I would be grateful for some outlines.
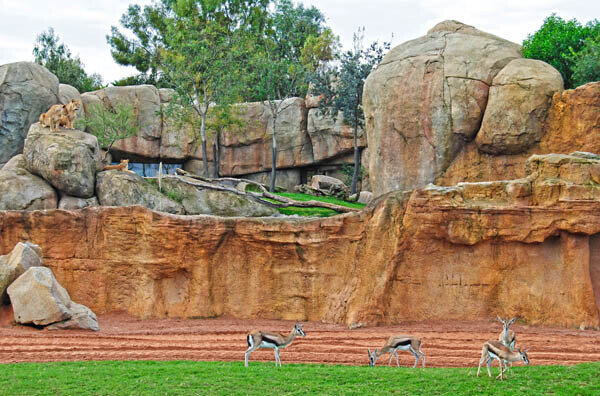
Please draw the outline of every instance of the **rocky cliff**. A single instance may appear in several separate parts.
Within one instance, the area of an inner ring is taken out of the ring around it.
[[[600,158],[583,153],[531,157],[527,164],[527,177],[519,180],[479,183],[462,183],[454,187],[429,186],[411,193],[392,192],[378,199],[367,211],[317,220],[223,218],[161,214],[139,207],[95,207],[77,211],[0,211],[0,253],[6,253],[19,241],[29,240],[42,246],[45,262],[72,297],[98,313],[124,310],[141,317],[233,315],[242,318],[256,317],[375,324],[396,323],[403,320],[448,319],[478,320],[495,315],[520,315],[527,323],[569,326],[599,326],[600,278]]]

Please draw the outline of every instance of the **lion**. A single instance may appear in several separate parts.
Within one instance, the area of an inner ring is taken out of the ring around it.
[[[63,117],[64,109],[65,105],[58,104],[53,106],[45,113],[41,114],[39,120],[41,125],[45,127],[50,127],[50,131],[57,132],[61,122],[61,118]]]
[[[129,161],[128,159],[122,159],[119,164],[112,165],[108,165],[103,168],[103,171],[110,170],[119,170],[125,172],[134,173],[136,173],[128,169],[128,165]]]
[[[80,108],[81,102],[73,98],[70,102],[65,105],[64,104],[63,113],[60,119],[60,125],[70,129],[74,129],[74,120],[76,116],[76,111]]]

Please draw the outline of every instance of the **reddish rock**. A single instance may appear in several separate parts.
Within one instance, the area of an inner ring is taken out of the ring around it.
[[[0,212],[0,253],[7,253],[18,241],[29,240],[43,247],[44,262],[74,299],[98,313],[125,311],[141,317],[232,315],[241,318],[269,318],[313,320],[341,323],[389,324],[409,320],[440,319],[482,320],[497,315],[520,315],[527,323],[568,326],[599,326],[600,250],[600,196],[595,191],[600,159],[582,154],[571,156],[533,157],[528,165],[530,175],[521,180],[463,184],[453,187],[430,187],[410,193],[390,193],[374,201],[366,211],[317,220],[248,219],[201,216],[185,217],[154,212],[140,207],[95,207],[77,211]]]
[[[452,185],[462,181],[477,182],[475,181],[518,179],[525,176],[525,162],[533,154],[559,153],[563,154],[579,151],[600,153],[600,110],[600,82],[594,82],[569,90],[554,94],[540,142],[532,147],[526,153],[511,155],[492,155],[480,152],[474,142],[470,143],[455,159],[445,173],[436,180],[436,184],[445,185]]]

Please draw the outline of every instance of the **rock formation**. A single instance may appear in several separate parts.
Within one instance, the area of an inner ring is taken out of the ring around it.
[[[10,284],[27,270],[32,267],[37,267],[42,266],[42,251],[40,247],[34,244],[27,242],[23,243],[19,242],[8,255],[0,256],[0,305],[4,299],[5,301],[6,293],[6,289]]]
[[[518,315],[529,324],[599,327],[600,283],[600,200],[598,185],[600,158],[583,152],[572,155],[533,156],[527,164],[527,176],[518,180],[460,184],[453,187],[430,186],[410,193],[395,192],[376,199],[366,211],[323,219],[302,220],[223,218],[204,216],[183,217],[153,212],[141,207],[93,207],[78,211],[0,212],[0,253],[8,252],[19,240],[30,239],[44,248],[44,261],[74,298],[99,313],[124,310],[139,317],[231,315],[242,318],[273,318],[323,321],[341,323],[389,324],[407,320],[479,320],[500,315]]]
[[[58,199],[56,191],[45,181],[41,178],[31,173],[27,170],[23,155],[19,154],[11,159],[0,171],[0,210],[27,210],[54,209],[57,207]]]
[[[24,141],[31,124],[37,122],[41,113],[47,111],[49,107],[58,102],[59,86],[58,78],[42,66],[29,62],[18,62],[0,66],[0,168],[15,155],[22,153]]]
[[[129,172],[123,172],[116,170],[109,170],[97,173],[96,192],[100,204],[106,206],[124,206],[141,205],[151,209],[168,213],[179,214],[184,214],[183,206],[163,194],[154,186],[137,174]]]
[[[480,151],[475,142],[469,143],[448,168],[435,182],[441,185],[452,185],[462,181],[469,181],[474,182],[483,181],[521,178],[525,176],[525,162],[533,154],[557,153],[562,154],[570,153],[578,150],[595,153],[600,153],[600,98],[600,82],[594,82],[573,89],[555,93],[552,100],[539,144],[535,144],[523,153],[507,155],[491,155]]]
[[[15,280],[7,289],[14,311],[15,321],[20,324],[31,324],[42,326],[52,324],[54,329],[78,328],[83,329],[99,330],[96,315],[88,308],[71,301],[69,294],[56,280],[51,269],[44,267],[31,267],[22,275]]]
[[[489,99],[480,130],[475,140],[481,151],[492,154],[515,154],[527,151],[530,147],[539,142],[544,132],[544,126],[554,93],[563,91],[563,81],[559,72],[547,63],[541,61],[529,59],[515,59],[502,69],[494,79],[489,94]]]
[[[25,144],[23,156],[28,170],[33,173],[40,176],[58,190],[70,195],[83,198],[91,198],[94,194],[95,177],[99,160],[99,150],[96,136],[77,130],[71,130],[60,128],[59,132],[53,132],[48,128],[44,128],[38,123],[31,125]]]
[[[445,21],[432,28],[426,36],[409,41],[394,48],[385,56],[382,62],[367,78],[363,95],[368,143],[370,149],[369,166],[370,183],[376,196],[393,190],[406,190],[421,187],[432,181],[447,168],[466,142],[473,138],[478,131],[487,103],[489,87],[500,70],[512,60],[522,57],[518,45],[455,21]]]

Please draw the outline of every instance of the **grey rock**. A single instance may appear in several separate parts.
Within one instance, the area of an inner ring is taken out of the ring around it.
[[[123,172],[116,170],[109,170],[97,173],[96,190],[99,203],[104,206],[127,206],[140,205],[153,210],[176,214],[184,214],[184,209],[180,204],[170,199],[147,181],[137,174],[128,172]]]
[[[0,210],[35,210],[56,209],[58,202],[57,194],[51,185],[38,176],[34,175],[25,169],[25,161],[21,153],[11,159],[0,171]]]
[[[56,280],[51,270],[45,267],[30,267],[24,274],[19,277],[9,286],[7,290],[14,312],[15,322],[23,324],[45,325],[69,319],[72,315],[70,308],[70,297],[68,293]]]
[[[277,213],[277,209],[262,204],[230,192],[219,191],[199,188],[185,183],[180,180],[187,181],[194,183],[196,180],[185,177],[165,177],[162,181],[162,186],[165,191],[173,191],[178,195],[182,197],[182,204],[185,210],[186,214],[193,215],[205,214],[218,216],[231,217],[243,216],[244,217],[256,217],[271,216]]]
[[[31,125],[39,120],[40,114],[46,111],[53,105],[58,103],[59,81],[53,74],[43,67],[31,62],[17,62],[0,66],[0,167],[16,155],[22,153],[25,138]]]
[[[60,199],[58,207],[60,209],[69,210],[73,210],[82,209],[88,207],[99,206],[98,200],[96,196],[87,199],[65,195],[63,195]]]
[[[97,317],[95,313],[92,310],[85,306],[71,301],[69,308],[71,312],[71,317],[68,319],[60,322],[54,323],[46,327],[47,329],[51,330],[80,329],[96,331],[100,330]]]
[[[8,255],[0,256],[0,295],[4,300],[7,287],[17,278],[23,274],[28,268],[42,266],[42,252],[40,246],[27,242],[19,242]]]
[[[84,198],[91,198],[94,194],[95,175],[99,160],[99,150],[96,137],[81,131],[60,128],[58,132],[51,132],[49,128],[45,128],[38,123],[32,125],[26,140],[24,150],[24,156],[27,169],[31,172],[40,176],[57,189],[69,195]]]

